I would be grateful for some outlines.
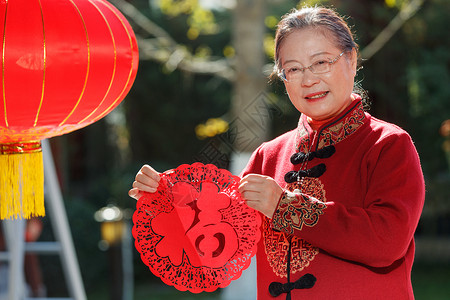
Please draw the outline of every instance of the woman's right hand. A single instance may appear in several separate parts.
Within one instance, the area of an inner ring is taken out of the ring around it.
[[[160,173],[156,171],[149,165],[144,165],[139,171],[136,176],[131,188],[128,193],[129,196],[137,200],[142,196],[142,192],[148,192],[152,193],[156,191],[158,187],[160,179]]]

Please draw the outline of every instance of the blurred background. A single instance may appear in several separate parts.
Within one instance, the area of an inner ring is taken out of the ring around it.
[[[369,112],[374,116],[399,125],[411,134],[421,158],[427,189],[425,206],[416,235],[417,247],[413,278],[416,299],[450,299],[450,50],[449,28],[450,4],[448,0],[316,0],[305,1],[269,0],[110,0],[129,20],[137,36],[140,50],[140,62],[136,80],[129,94],[120,106],[104,119],[83,129],[50,141],[86,292],[89,300],[125,299],[221,299],[223,291],[197,294],[182,292],[163,284],[142,262],[131,235],[132,215],[137,202],[126,195],[138,169],[146,162],[161,171],[197,161],[214,164],[219,167],[230,168],[263,141],[296,127],[299,114],[289,102],[281,83],[268,81],[272,65],[274,31],[279,18],[292,8],[303,4],[332,6],[340,13],[347,16],[360,46],[363,68],[358,71],[358,81],[367,92],[371,103]],[[28,259],[27,279],[31,290],[53,297],[65,297],[67,291],[59,257],[40,256]],[[29,222],[30,231],[37,230],[36,240],[54,240],[48,217]],[[112,205],[119,208],[116,218],[101,214]],[[104,228],[113,221],[117,221],[118,229]],[[118,231],[119,237],[111,237],[107,232]]]

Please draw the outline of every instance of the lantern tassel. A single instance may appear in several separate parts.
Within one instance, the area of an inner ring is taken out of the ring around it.
[[[35,216],[45,216],[44,197],[44,176],[42,151],[40,147],[40,142],[33,142],[35,143],[5,144],[0,145],[0,219],[23,218],[28,219]]]

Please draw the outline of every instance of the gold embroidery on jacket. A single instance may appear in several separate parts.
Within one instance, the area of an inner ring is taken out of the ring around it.
[[[316,148],[320,149],[327,146],[335,144],[343,140],[355,132],[360,127],[364,124],[365,115],[362,103],[360,101],[355,107],[342,117],[321,130],[319,133],[318,143]],[[296,143],[295,143],[297,151],[307,152],[310,146],[310,134],[305,127],[306,125],[302,122],[307,122],[302,116],[299,121],[296,136]]]
[[[287,277],[287,254],[289,247],[289,242],[288,238],[291,238],[292,247],[291,252],[291,275],[301,271],[305,268],[308,267],[310,263],[319,252],[318,248],[314,247],[306,241],[296,236],[289,236],[282,232],[275,231],[271,228],[269,219],[265,218],[263,229],[265,250],[268,261],[275,274],[280,277]]]
[[[287,277],[287,252],[289,248],[289,237],[291,240],[292,245],[291,254],[291,273],[294,274],[301,271],[305,268],[309,266],[311,261],[319,254],[319,249],[299,237],[287,234],[287,233],[275,230],[272,226],[272,221],[266,217],[263,224],[263,231],[265,250],[268,262],[277,276],[283,277]],[[285,188],[290,191],[298,189],[303,193],[312,196],[325,202],[325,191],[323,185],[318,178],[304,178],[302,186],[300,187],[298,182],[292,183]]]
[[[295,229],[301,231],[304,226],[313,227],[319,222],[319,216],[323,214],[323,210],[326,209],[326,205],[314,198],[301,194],[296,195],[290,192],[285,192],[281,199],[276,212],[275,213],[272,220],[272,225],[274,229],[285,232],[292,235]]]

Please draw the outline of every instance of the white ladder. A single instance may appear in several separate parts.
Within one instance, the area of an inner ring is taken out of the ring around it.
[[[8,300],[42,300],[46,299],[59,300],[87,300],[75,251],[64,205],[56,173],[50,145],[48,140],[43,140],[42,145],[44,165],[45,189],[45,200],[47,211],[47,215],[51,220],[52,227],[55,238],[54,242],[29,242],[25,243],[24,239],[25,233],[25,220],[21,219],[11,220],[2,220],[2,225],[4,233],[6,247],[6,251],[0,253],[0,261],[5,261],[9,263],[8,286]],[[56,254],[60,256],[61,262],[63,269],[70,298],[26,298],[25,291],[24,266],[24,256],[27,252],[41,254]]]

